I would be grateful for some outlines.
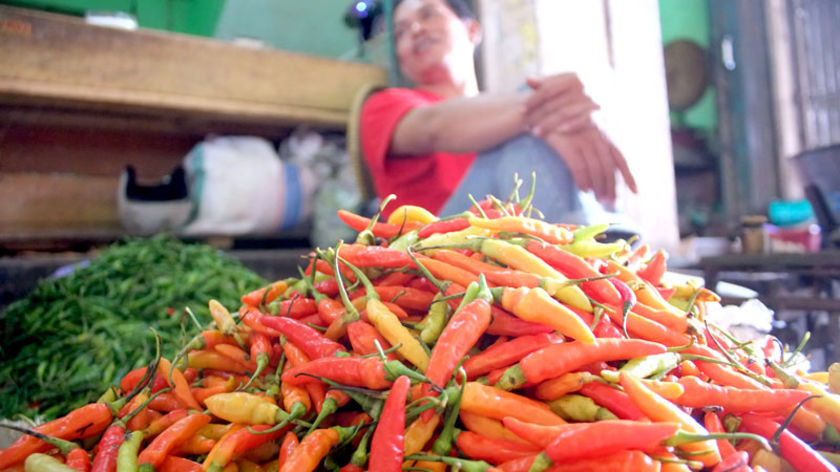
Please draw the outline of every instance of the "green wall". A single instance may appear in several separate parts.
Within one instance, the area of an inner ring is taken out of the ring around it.
[[[663,45],[675,39],[689,39],[708,49],[710,33],[708,0],[659,0],[660,14]],[[709,87],[698,103],[686,111],[682,117],[684,125],[701,129],[710,135],[717,129],[717,111],[713,87]],[[675,119],[674,112],[671,119]]]
[[[32,8],[78,16],[84,16],[86,11],[93,10],[131,13],[136,17],[139,27],[164,30],[200,36],[213,36],[225,0],[2,0],[1,3]]]
[[[83,16],[87,10],[116,11],[126,12],[135,16],[140,27],[225,39],[244,37],[261,40],[270,47],[316,55],[338,58],[353,50],[357,44],[357,33],[344,23],[343,17],[350,0],[0,0],[1,3],[79,16]]]
[[[227,0],[219,20],[215,33],[217,38],[230,39],[240,36],[258,39],[275,48],[317,55],[337,58],[352,50],[357,44],[356,32],[344,24],[343,17],[346,9],[350,4],[350,0]]]

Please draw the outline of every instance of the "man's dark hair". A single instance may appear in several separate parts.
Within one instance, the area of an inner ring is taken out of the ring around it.
[[[449,7],[459,18],[463,20],[468,19],[476,20],[477,18],[475,14],[469,5],[465,0],[443,0]],[[394,3],[394,10],[403,1],[401,0],[396,0]]]

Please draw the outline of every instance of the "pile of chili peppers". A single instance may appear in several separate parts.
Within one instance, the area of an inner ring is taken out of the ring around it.
[[[421,208],[403,206],[382,222],[341,211],[339,217],[361,233],[355,242],[313,252],[298,277],[281,280],[242,296],[235,314],[214,300],[208,305],[214,322],[180,350],[131,372],[98,401],[38,427],[0,453],[0,470],[189,471],[398,471],[402,470],[527,471],[837,471],[840,419],[840,365],[816,374],[798,371],[790,364],[794,355],[773,338],[745,343],[705,320],[707,306],[720,300],[713,292],[688,282],[676,286],[666,281],[666,253],[620,241],[605,244],[597,239],[606,227],[551,224],[529,216],[528,205],[490,199],[459,215],[439,220]]]

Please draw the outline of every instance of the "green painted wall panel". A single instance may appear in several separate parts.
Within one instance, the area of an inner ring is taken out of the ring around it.
[[[689,39],[694,41],[705,48],[709,48],[710,34],[709,9],[708,0],[659,0],[663,45],[675,39]],[[717,129],[717,110],[714,89],[709,87],[698,103],[683,113],[682,120],[684,125],[699,128],[710,134]],[[675,116],[672,112],[672,121]]]
[[[299,1],[257,0],[227,0],[216,30],[216,37],[224,39],[243,37],[259,39],[271,47],[310,54],[338,58],[354,48],[357,43],[357,33],[346,25],[343,20],[346,9],[350,4],[350,0],[315,0]]]

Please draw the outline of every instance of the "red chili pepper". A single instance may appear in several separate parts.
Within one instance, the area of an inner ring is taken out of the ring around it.
[[[661,280],[667,269],[666,264],[667,258],[667,254],[664,250],[660,249],[648,263],[645,267],[636,272],[638,276],[652,284],[654,286],[660,286]],[[667,300],[668,297],[662,297]]]
[[[247,385],[250,385],[251,381],[259,377],[262,372],[271,362],[272,345],[268,336],[261,333],[252,333],[249,339],[250,347],[250,356],[251,360],[256,362],[256,368],[252,376]]]
[[[202,427],[210,422],[211,416],[201,413],[193,413],[178,421],[158,435],[152,441],[138,456],[138,465],[146,463],[150,464],[156,468],[160,466],[167,455],[177,447],[184,441],[194,435]]]
[[[301,349],[311,358],[332,357],[336,352],[345,351],[345,348],[340,344],[323,336],[320,332],[296,320],[285,317],[278,317],[266,316],[260,319],[263,325],[276,330],[286,336],[293,344]]]
[[[725,433],[726,431],[718,414],[712,411],[707,411],[704,416],[704,425],[709,432],[713,434],[716,433]],[[719,451],[724,463],[727,459],[737,452],[736,451],[732,444],[727,439],[718,439],[717,442]]]
[[[323,377],[343,385],[368,388],[375,390],[387,389],[390,383],[386,378],[385,366],[378,357],[332,357],[330,358],[314,359],[302,365],[291,368],[282,374],[281,381],[294,385],[302,385],[318,381],[314,376]]]
[[[278,458],[278,467],[282,467],[283,465],[299,443],[297,436],[292,432],[287,432],[280,447]]]
[[[287,358],[289,369],[299,367],[307,364],[311,360],[306,353],[293,343],[289,341],[282,342],[283,350]],[[326,385],[322,382],[311,382],[303,385],[308,393],[311,403],[315,405],[316,412],[321,413],[326,395]]]
[[[457,366],[488,328],[491,320],[491,312],[490,305],[486,300],[479,298],[469,303],[453,315],[441,334],[433,348],[428,368],[425,373],[426,377],[433,383],[441,386],[446,384]]]
[[[401,472],[404,452],[405,418],[405,404],[411,381],[407,376],[400,376],[395,381],[389,393],[379,419],[379,423],[373,434],[370,451],[369,472]]]
[[[393,271],[373,281],[374,285],[379,286],[405,286],[416,277],[416,275],[408,272],[398,271]]]
[[[542,449],[532,445],[500,439],[489,438],[470,431],[464,431],[459,433],[456,442],[458,449],[467,456],[474,459],[487,461],[492,464],[497,464],[525,457],[531,457]]]
[[[601,406],[608,409],[621,419],[643,421],[648,418],[632,402],[627,394],[615,388],[599,382],[591,382],[581,386],[580,393],[590,398]]]
[[[78,447],[73,449],[65,455],[65,465],[77,471],[83,472],[87,472],[91,470],[90,456],[87,451]]]
[[[200,464],[191,460],[180,457],[169,455],[165,459],[159,468],[156,468],[157,472],[202,472],[203,470]]]
[[[462,230],[468,228],[470,224],[469,220],[464,217],[459,217],[450,219],[434,221],[425,225],[418,230],[417,236],[422,239],[435,234],[442,234]]]
[[[640,451],[622,451],[596,458],[582,460],[561,464],[556,464],[548,470],[555,472],[658,472],[665,469],[659,461],[653,459],[646,454]]]
[[[76,440],[96,435],[102,432],[110,423],[113,417],[111,407],[104,403],[93,403],[81,407],[62,417],[34,428],[34,431],[61,439],[70,440]],[[50,446],[46,443],[32,436],[24,435],[17,439],[6,450],[0,450],[0,470],[22,462],[31,454],[48,450]]]
[[[553,343],[562,342],[562,338],[556,334],[546,333],[541,334],[520,336],[503,343],[495,345],[468,359],[463,365],[469,379],[474,379],[494,369],[508,366],[519,361],[526,355],[536,351]]]
[[[361,244],[344,244],[339,247],[338,251],[339,257],[358,268],[372,267],[385,268],[401,268],[414,266],[410,256],[406,251],[382,246],[369,246]],[[348,279],[354,281],[355,277]]]
[[[747,451],[733,451],[733,453],[722,460],[711,472],[749,472],[753,470],[749,467],[750,461],[750,457]]]
[[[370,229],[374,236],[389,239],[421,227],[423,223],[415,222],[407,222],[404,224],[393,224],[378,222]],[[371,220],[367,218],[342,209],[337,212],[340,219],[346,224],[353,229],[360,232],[366,230],[370,226]]]
[[[533,335],[543,333],[549,333],[553,331],[552,327],[543,324],[526,321],[516,317],[510,314],[501,308],[494,305],[491,306],[492,320],[487,330],[488,334],[503,336],[512,336]]]
[[[666,352],[667,348],[662,344],[636,339],[618,339],[607,338],[594,340],[591,344],[576,341],[550,345],[523,358],[519,365],[527,380],[533,382],[540,382],[573,371],[593,362],[623,360]]]
[[[276,307],[272,306],[271,309],[274,314],[280,317],[287,317],[295,319],[300,319],[317,313],[317,304],[315,299],[297,296],[293,296],[292,298],[280,302]]]
[[[270,328],[262,324],[260,320],[269,315],[266,315],[253,307],[243,306],[240,312],[240,318],[243,324],[255,332],[263,333],[271,337],[278,337],[283,334],[278,331]]]
[[[376,342],[379,342],[381,348],[384,350],[390,349],[390,345],[374,326],[364,321],[361,320],[351,323],[347,327],[347,335],[353,348],[353,351],[361,355],[368,355],[378,353]],[[386,355],[389,360],[395,360],[398,356],[390,352]]]
[[[669,300],[675,294],[677,289],[674,287],[655,287],[659,294],[663,300]]]
[[[822,471],[829,472],[836,472],[836,468],[817,452],[785,428],[778,437],[779,448],[781,456],[786,460],[798,471],[818,472]],[[781,425],[769,418],[749,414],[741,416],[740,429],[749,432],[761,435],[769,439],[775,436]]]
[[[112,472],[116,470],[117,462],[117,454],[120,446],[125,440],[126,431],[123,425],[119,424],[114,424],[107,429],[100,440],[97,446],[97,451],[93,461],[92,472]]]
[[[331,264],[329,264],[326,260],[318,258],[319,259],[315,259],[315,267],[317,271],[327,275],[335,276],[335,271]],[[339,267],[341,271],[342,277],[352,282],[356,281],[355,275],[346,265],[342,264]],[[304,274],[311,275],[311,264]],[[366,247],[366,246],[359,245],[359,246]]]
[[[334,278],[330,278],[316,283],[312,286],[321,293],[327,296],[331,297],[335,297],[339,292],[337,282]]]
[[[809,393],[801,390],[785,389],[745,389],[712,384],[704,382],[696,377],[683,377],[678,381],[684,388],[684,393],[672,401],[680,405],[698,408],[714,405],[723,407],[726,411],[735,413],[756,412],[777,412],[787,410],[808,397]]]
[[[252,306],[267,305],[283,294],[288,288],[287,282],[281,280],[264,287],[255,290],[244,295],[240,299],[241,303]]]
[[[546,447],[545,454],[553,461],[559,463],[577,460],[597,458],[621,450],[649,450],[658,446],[661,442],[677,433],[679,426],[673,423],[644,423],[635,421],[619,420],[604,420],[591,423],[579,423],[570,428],[563,428],[562,432],[554,436]]]
[[[379,286],[374,288],[381,300],[390,301],[406,309],[422,311],[428,310],[429,306],[432,302],[434,297],[434,293],[409,287],[383,286]],[[351,299],[355,299],[366,295],[366,290],[362,288],[351,293]]]
[[[595,277],[602,275],[581,257],[563,250],[556,246],[542,243],[532,240],[527,243],[526,249],[533,254],[538,256],[554,268],[570,279],[583,279]],[[618,304],[622,301],[621,294],[606,278],[597,280],[584,282],[580,284],[581,289],[588,295],[600,303]]]
[[[127,393],[133,390],[146,374],[147,367],[142,367],[129,372],[120,380],[120,390]],[[158,374],[157,373],[151,387],[151,393],[155,393],[168,386],[164,377]],[[217,333],[220,337],[224,337],[220,332],[214,330],[202,332],[199,339],[205,340],[205,335],[209,338],[213,338],[216,336],[210,333]],[[192,348],[195,349],[202,349],[200,348]]]

